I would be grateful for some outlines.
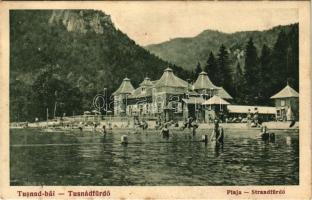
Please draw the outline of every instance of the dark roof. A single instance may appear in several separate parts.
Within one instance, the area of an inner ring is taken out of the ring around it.
[[[195,90],[202,89],[217,89],[217,85],[216,87],[210,80],[206,72],[204,72],[204,71],[200,73],[197,79],[193,85],[193,86]]]
[[[127,78],[124,78],[120,86],[113,94],[113,95],[124,94],[131,94],[134,90],[134,88],[131,83],[129,78],[125,77]]]
[[[174,74],[171,68],[166,68],[168,69],[165,69],[163,74],[159,80],[155,83],[155,87],[179,87],[186,88],[188,87],[188,83],[185,81],[181,79],[175,75]]]
[[[292,88],[288,85],[279,92],[271,97],[271,99],[286,98],[295,97],[299,97],[299,93]]]

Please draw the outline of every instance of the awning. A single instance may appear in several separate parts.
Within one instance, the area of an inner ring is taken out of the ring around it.
[[[96,110],[92,110],[92,113],[99,114],[100,114],[100,112]]]
[[[231,104],[218,96],[214,95],[213,97],[203,103],[203,105],[228,105]]]
[[[257,108],[258,113],[261,114],[276,114],[276,109],[275,107],[261,106],[255,106],[237,105],[230,105],[226,107],[228,108],[229,113],[249,113],[247,112],[253,113],[255,112],[255,108]]]

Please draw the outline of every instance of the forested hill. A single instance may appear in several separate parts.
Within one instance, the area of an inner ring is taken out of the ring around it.
[[[294,27],[299,25],[297,24],[293,24],[291,25],[281,26],[277,26],[271,29],[263,31],[245,31],[229,34],[213,30],[206,30],[194,37],[186,38],[176,38],[169,41],[158,44],[149,45],[144,48],[148,49],[151,52],[163,59],[170,62],[182,67],[188,70],[194,70],[198,62],[203,66],[205,65],[209,55],[212,51],[216,56],[219,50],[219,49],[222,44],[226,47],[229,52],[229,56],[231,60],[234,60],[233,65],[233,69],[235,66],[235,59],[237,58],[238,54],[243,55],[243,52],[249,39],[252,38],[255,46],[258,51],[258,55],[260,55],[261,48],[265,43],[269,48],[273,48],[279,33],[282,29],[286,34]],[[242,68],[244,68],[244,62],[241,62]],[[242,57],[239,58],[243,59]]]
[[[116,90],[125,76],[129,77],[136,87],[147,74],[153,80],[158,79],[169,64],[139,46],[125,34],[115,28],[109,16],[100,11],[88,10],[11,10],[10,15],[10,98],[11,120],[30,120],[27,118],[42,117],[46,116],[46,108],[54,110],[55,98],[63,109],[58,109],[56,115],[64,112],[70,114],[92,109],[92,100],[95,94],[102,92],[104,87],[108,88],[108,94]],[[186,76],[181,68],[174,66],[176,72]]]

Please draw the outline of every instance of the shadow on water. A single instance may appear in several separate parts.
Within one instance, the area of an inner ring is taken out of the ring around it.
[[[298,134],[290,132],[276,132],[275,142],[266,142],[256,139],[257,131],[226,131],[224,146],[216,146],[210,141],[206,144],[199,141],[202,135],[209,133],[201,131],[194,137],[188,132],[172,131],[171,137],[167,140],[155,132],[140,133],[136,134],[125,131],[115,131],[104,136],[96,133],[82,133],[78,132],[58,133],[42,133],[35,129],[24,129],[19,130],[11,130],[10,137],[10,175],[11,185],[295,185],[299,184],[299,153]],[[128,135],[129,145],[120,145],[120,139],[122,135]]]

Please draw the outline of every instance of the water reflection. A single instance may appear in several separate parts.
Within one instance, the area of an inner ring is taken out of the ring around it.
[[[11,180],[11,185],[252,185],[293,185],[299,183],[299,155],[298,134],[290,132],[277,132],[275,142],[266,142],[256,139],[258,132],[244,132],[226,131],[224,146],[218,145],[210,141],[206,145],[201,142],[194,142],[201,140],[201,136],[207,132],[198,132],[194,138],[188,133],[180,133],[176,132],[167,140],[162,138],[159,134],[149,132],[142,134],[130,134],[126,131],[116,131],[105,136],[99,134],[74,132],[70,133],[57,133],[53,134],[41,133],[36,130],[11,130],[10,144],[14,145],[10,148]],[[127,135],[129,140],[128,147],[120,144],[121,135]],[[38,144],[37,146],[17,146],[15,145]],[[65,144],[55,146],[54,144]],[[52,144],[47,146],[42,144]]]

